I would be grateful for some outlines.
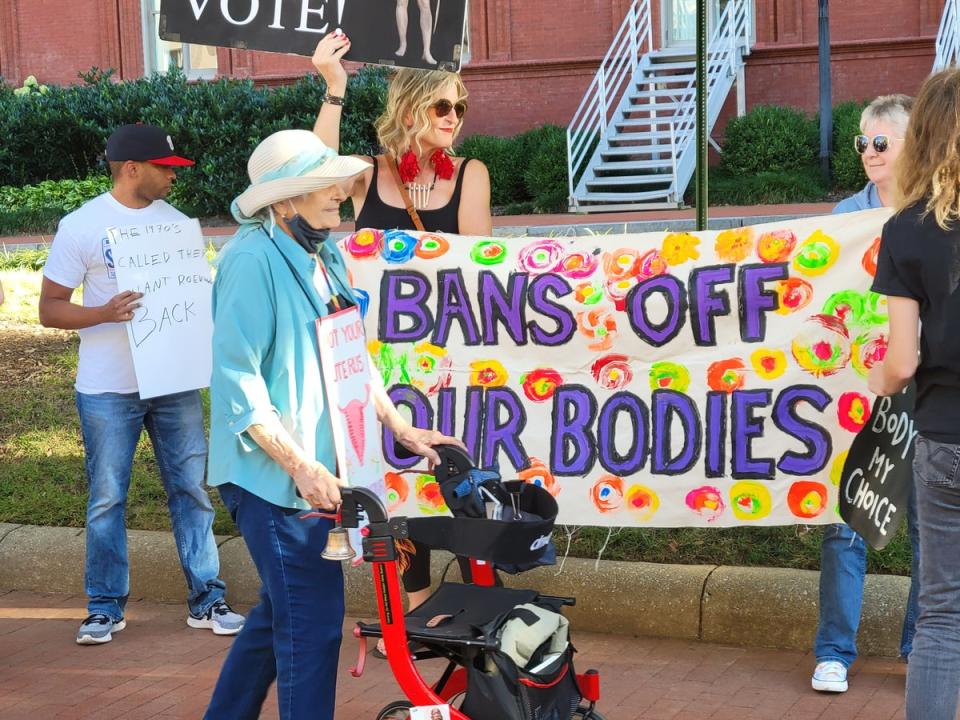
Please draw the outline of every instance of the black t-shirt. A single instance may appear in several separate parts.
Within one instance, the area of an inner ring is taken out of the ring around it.
[[[922,435],[937,441],[960,444],[960,226],[946,232],[938,226],[932,212],[921,218],[926,202],[921,202],[892,217],[884,226],[873,290],[884,295],[911,298],[919,303],[921,324],[920,361],[916,374],[917,392],[915,411],[916,428]]]

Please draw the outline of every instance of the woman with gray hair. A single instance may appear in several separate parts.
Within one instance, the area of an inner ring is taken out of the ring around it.
[[[271,684],[276,681],[280,720],[333,720],[337,668],[344,611],[343,578],[340,563],[320,557],[333,521],[304,513],[312,508],[334,508],[340,501],[340,488],[345,485],[337,468],[332,423],[338,421],[327,402],[315,328],[318,319],[357,305],[341,255],[328,232],[340,222],[339,206],[346,197],[345,185],[370,166],[365,160],[339,156],[310,131],[285,129],[262,140],[247,163],[251,184],[233,203],[232,212],[241,226],[220,255],[213,291],[214,324],[209,484],[216,486],[242,535],[261,579],[260,599],[229,651],[205,717],[209,720],[256,719]],[[434,431],[414,428],[397,411],[380,382],[370,388],[378,418],[409,451],[439,463],[433,444],[460,442]]]
[[[823,692],[844,692],[848,689],[847,670],[857,657],[856,639],[861,614],[867,550],[864,539],[844,523],[825,526],[822,544],[818,627],[814,647],[817,663],[811,682],[813,689]],[[862,191],[838,204],[832,212],[841,213],[892,206],[896,195],[895,166],[902,150],[913,100],[908,95],[897,94],[878,97],[863,110],[860,125],[861,133],[853,138],[855,148],[859,152],[868,181]],[[916,518],[916,500],[911,491],[907,521],[912,552],[910,591],[901,634],[900,654],[905,661],[911,650],[918,616],[919,570],[919,541]]]

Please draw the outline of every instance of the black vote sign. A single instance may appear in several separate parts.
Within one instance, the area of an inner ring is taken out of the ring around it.
[[[416,0],[161,0],[159,36],[169,41],[288,53],[312,56],[317,42],[326,34],[340,27],[351,40],[351,50],[344,58],[352,61],[419,68],[459,71],[465,50],[466,0],[427,0],[422,4]]]
[[[912,464],[916,432],[912,415],[915,397],[915,386],[912,382],[905,391],[894,396],[877,398],[869,422],[858,434],[852,444],[843,468],[840,485],[840,514],[846,523],[876,549],[882,549],[891,540],[905,515],[912,484]]]

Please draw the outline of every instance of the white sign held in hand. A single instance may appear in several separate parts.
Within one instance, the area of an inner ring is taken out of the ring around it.
[[[192,219],[179,222],[112,228],[107,230],[113,254],[119,291],[143,292],[140,307],[126,326],[141,398],[145,399],[209,386],[212,365],[211,342],[213,328],[211,302],[212,281],[199,221]]]

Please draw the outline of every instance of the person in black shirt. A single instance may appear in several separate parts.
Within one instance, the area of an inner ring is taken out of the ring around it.
[[[897,170],[899,194],[897,213],[884,227],[873,290],[887,296],[890,325],[889,348],[883,361],[872,368],[868,381],[870,390],[880,395],[896,394],[915,377],[917,386],[915,421],[918,433],[913,464],[921,551],[919,618],[908,668],[906,720],[955,720],[960,690],[960,455],[960,181],[960,70],[952,69],[931,76],[922,87],[912,113]]]

